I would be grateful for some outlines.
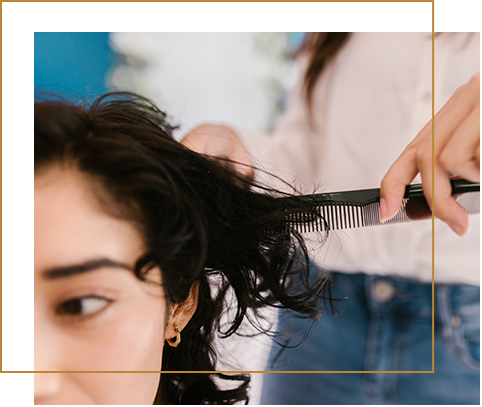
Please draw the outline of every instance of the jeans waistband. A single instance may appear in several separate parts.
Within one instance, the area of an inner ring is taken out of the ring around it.
[[[333,272],[333,288],[334,296],[344,297],[361,296],[366,302],[367,307],[372,313],[385,314],[392,314],[396,313],[398,317],[421,318],[432,318],[432,284],[420,283],[413,280],[392,276],[370,275],[359,273],[353,274]],[[480,287],[466,284],[435,284],[433,290],[435,307],[434,312],[436,322],[457,324],[457,316],[467,318],[479,318],[480,312]]]

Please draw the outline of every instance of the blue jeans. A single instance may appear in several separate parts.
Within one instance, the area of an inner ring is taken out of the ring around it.
[[[323,315],[311,334],[299,347],[285,350],[273,365],[273,360],[280,349],[277,344],[272,348],[269,363],[265,370],[290,371],[432,371],[432,285],[399,278],[361,274],[333,273],[334,298],[349,297],[339,304],[340,311],[336,317],[327,314]],[[265,373],[260,404],[480,404],[479,360],[480,356],[480,292],[479,286],[435,284],[435,373]],[[292,340],[294,344],[301,339],[303,332],[297,329],[303,326],[303,322],[294,318],[285,318],[286,314],[281,313],[279,317],[279,330],[292,332]]]

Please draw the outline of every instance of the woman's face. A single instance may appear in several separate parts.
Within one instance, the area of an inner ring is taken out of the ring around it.
[[[159,371],[166,330],[167,307],[162,288],[157,284],[147,284],[136,278],[132,271],[135,262],[143,252],[143,243],[140,235],[130,223],[111,217],[104,212],[89,188],[88,181],[75,171],[52,168],[35,175],[35,371]],[[35,373],[35,404],[152,404],[158,387],[160,373]],[[155,269],[149,279],[160,281],[159,269]]]

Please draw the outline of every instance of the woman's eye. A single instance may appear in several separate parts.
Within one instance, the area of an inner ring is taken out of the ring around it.
[[[57,308],[57,313],[61,315],[71,316],[76,317],[87,317],[96,313],[107,307],[111,301],[105,298],[93,296],[86,296],[88,297],[74,298],[66,301],[60,304]]]

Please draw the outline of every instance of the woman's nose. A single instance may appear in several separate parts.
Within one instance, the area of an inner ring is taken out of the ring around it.
[[[61,358],[59,342],[55,341],[56,335],[55,327],[49,320],[45,311],[46,307],[42,304],[38,296],[36,297],[35,318],[34,355],[34,365],[35,371],[43,373],[34,373],[34,396],[35,404],[51,404],[49,401],[60,392],[62,373],[50,373],[50,371],[61,371],[63,367],[60,363]]]
[[[46,329],[40,329],[41,325],[36,322],[34,358],[34,366],[36,371],[43,371],[47,373],[34,373],[34,398],[35,404],[52,404],[50,401],[60,392],[62,373],[49,373],[49,371],[58,371],[62,369],[58,362],[59,356],[57,352],[58,347],[52,342],[46,332]]]
[[[34,373],[34,399],[35,404],[49,404],[48,400],[58,394],[60,390],[61,384],[61,373]]]

